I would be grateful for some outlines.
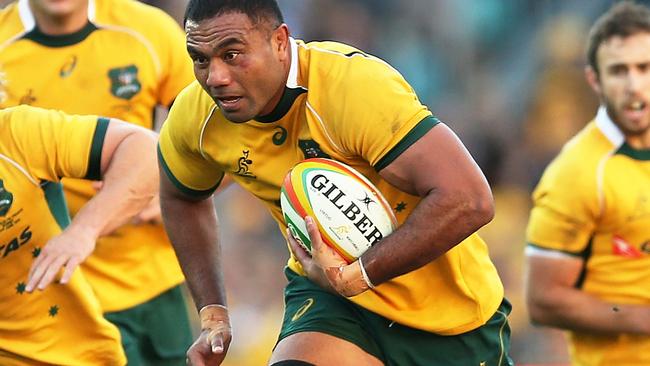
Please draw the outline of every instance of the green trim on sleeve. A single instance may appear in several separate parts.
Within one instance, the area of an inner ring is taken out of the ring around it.
[[[580,290],[583,286],[587,275],[587,261],[591,258],[592,254],[593,244],[593,235],[588,241],[584,249],[579,252],[573,252],[562,250],[546,248],[536,244],[529,242],[525,245],[535,248],[543,250],[556,252],[566,254],[575,258],[583,260],[582,267],[578,277],[573,287]]]
[[[87,173],[84,179],[95,180],[101,180],[101,162],[103,146],[110,119],[102,117],[99,117],[97,121],[97,125],[94,133],[89,157]]]
[[[404,152],[404,151],[418,140],[432,128],[440,122],[438,119],[430,115],[421,120],[417,125],[410,130],[408,134],[377,162],[374,167],[378,172],[385,168]]]
[[[63,231],[71,222],[68,209],[65,199],[62,185],[63,184],[49,181],[41,181],[41,188],[45,194],[45,198],[51,213],[59,226]]]
[[[159,144],[157,148],[158,158],[161,166],[165,172],[167,176],[177,189],[184,194],[190,197],[199,198],[206,197],[212,194],[218,187],[223,179],[224,173],[214,186],[206,190],[197,190],[187,187],[176,178],[169,167],[165,161],[160,148]]]
[[[565,254],[574,257],[579,258],[583,258],[583,252],[572,252],[563,250],[547,248],[527,241],[526,245],[531,247],[534,248],[542,250],[551,252],[555,252]]]

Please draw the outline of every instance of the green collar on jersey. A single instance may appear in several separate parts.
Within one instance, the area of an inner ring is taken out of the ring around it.
[[[285,87],[283,94],[278,104],[273,111],[266,115],[254,118],[255,121],[266,123],[276,122],[285,116],[286,114],[291,108],[295,100],[302,94],[307,92],[307,90],[303,88],[291,88]]]
[[[635,149],[630,146],[626,141],[616,152],[616,154],[621,154],[629,157],[636,160],[650,160],[650,149]]]
[[[81,42],[87,38],[92,32],[98,29],[94,24],[89,21],[83,28],[73,33],[62,35],[49,35],[44,33],[36,26],[29,32],[24,35],[22,38],[30,40],[47,47],[64,47],[73,45]]]

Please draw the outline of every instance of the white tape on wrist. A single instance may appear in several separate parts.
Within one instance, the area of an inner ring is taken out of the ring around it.
[[[364,280],[370,289],[374,289],[375,287],[369,278],[363,264],[361,257],[359,257],[358,260],[362,276]]]
[[[209,304],[204,306],[199,310],[199,314],[205,310],[205,309],[212,308],[221,308],[227,311],[228,310],[226,306],[219,304]]]

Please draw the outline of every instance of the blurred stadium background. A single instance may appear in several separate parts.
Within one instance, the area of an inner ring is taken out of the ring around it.
[[[524,231],[530,205],[530,193],[545,166],[568,138],[593,117],[598,102],[583,79],[584,47],[589,24],[615,1],[607,0],[278,0],[294,37],[306,40],[340,40],[387,60],[402,73],[437,117],[449,125],[458,133],[482,168],[492,185],[497,207],[496,217],[482,232],[505,284],[507,296],[515,307],[511,315],[512,339],[512,356],[518,365],[566,365],[567,355],[562,332],[531,326],[528,321],[523,296],[523,267]],[[224,261],[229,303],[235,334],[225,366],[263,365],[268,358],[280,325],[282,310],[283,269],[288,253],[277,228],[260,204],[237,187],[231,187],[217,198],[225,257]],[[181,22],[186,0],[151,0],[146,2],[161,7]],[[10,2],[0,0],[0,7]]]

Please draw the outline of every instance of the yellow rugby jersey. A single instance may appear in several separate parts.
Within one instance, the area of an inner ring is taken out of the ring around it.
[[[270,114],[245,123],[231,123],[224,118],[213,101],[196,81],[184,90],[178,98],[161,133],[159,147],[160,158],[170,178],[181,191],[196,195],[208,194],[216,187],[225,173],[264,202],[281,228],[285,227],[279,203],[280,189],[285,174],[294,165],[305,158],[330,157],[350,165],[370,179],[383,193],[394,209],[399,222],[403,222],[420,199],[398,191],[380,177],[377,172],[389,164],[413,143],[438,123],[398,72],[382,61],[343,44],[331,42],[305,43],[291,39],[292,63],[284,94],[276,109]],[[482,240],[474,234],[440,258],[422,268],[381,285],[351,299],[364,307],[402,324],[442,334],[458,334],[478,327],[493,315],[503,298],[503,287]],[[299,273],[303,273],[296,260],[291,258],[288,266]]]
[[[186,52],[184,34],[174,20],[158,9],[130,0],[90,0],[88,12],[89,23],[81,30],[73,34],[62,36],[48,36],[38,30],[27,0],[21,0],[0,11],[0,66],[7,75],[8,98],[4,106],[23,104],[62,110],[69,113],[100,115],[117,118],[152,129],[155,104],[170,105],[181,89],[193,80],[192,64]],[[148,225],[122,227],[113,235],[100,240],[94,253],[84,264],[88,278],[95,288],[105,311],[119,311],[147,301],[184,280],[162,225]],[[68,203],[73,214],[95,193],[88,181],[64,180]]]
[[[7,353],[35,361],[59,365],[123,365],[127,362],[123,353],[117,328],[103,318],[101,307],[82,271],[77,269],[68,285],[52,284],[43,291],[25,292],[29,269],[34,259],[50,238],[58,234],[70,222],[59,180],[61,176],[99,178],[101,151],[108,120],[95,117],[67,116],[60,112],[48,111],[27,106],[0,110],[0,177],[0,322],[0,364],[6,364]]]
[[[566,145],[556,159],[550,164],[533,194],[534,204],[527,230],[528,254],[533,255],[547,251],[556,251],[584,258],[585,265],[577,286],[586,292],[606,301],[617,303],[650,305],[650,214],[650,150],[633,150],[625,141],[624,136],[602,107],[594,120]],[[596,336],[570,331],[570,345],[571,355],[577,365],[601,365],[650,364],[650,337],[626,335],[612,336]]]

